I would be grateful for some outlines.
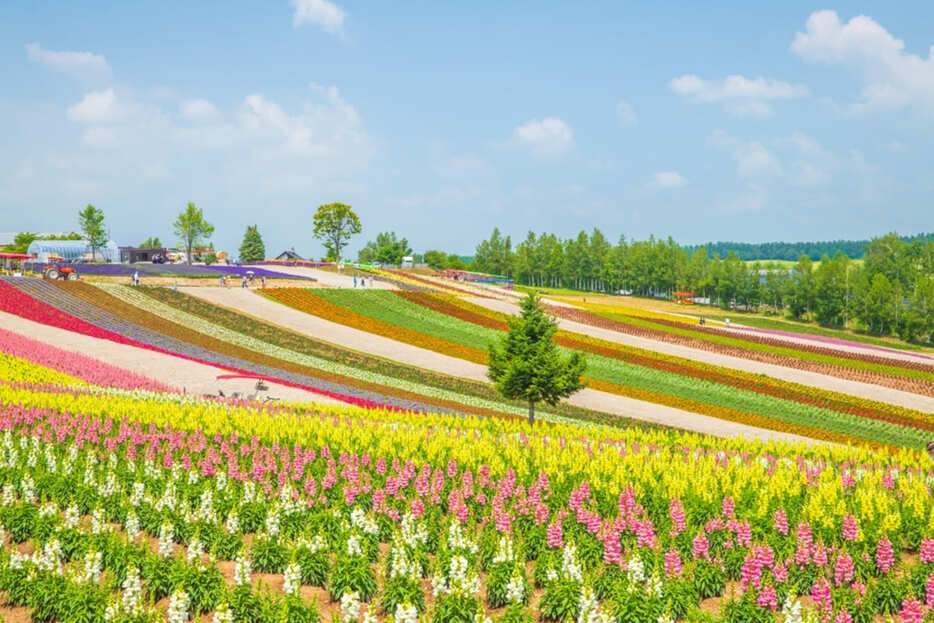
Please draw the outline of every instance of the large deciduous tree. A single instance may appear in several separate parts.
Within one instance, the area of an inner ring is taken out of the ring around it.
[[[141,248],[162,248],[163,246],[161,241],[158,236],[155,237],[151,236],[138,245]]]
[[[106,243],[108,238],[107,233],[104,227],[104,215],[102,211],[89,203],[84,209],[80,211],[78,216],[80,229],[90,248],[92,261],[96,259],[96,253],[97,249],[103,247]]]
[[[490,345],[488,376],[499,392],[508,398],[521,400],[529,404],[529,423],[534,424],[535,404],[541,402],[554,406],[562,398],[568,397],[585,386],[581,379],[586,367],[586,358],[578,351],[566,358],[562,357],[552,339],[557,329],[557,322],[545,312],[537,295],[533,293],[521,301],[520,315],[509,319],[509,331],[497,345]]]
[[[509,236],[503,237],[498,228],[495,227],[489,240],[485,240],[477,245],[473,263],[480,272],[502,275],[510,274],[512,257],[511,246],[511,240]]]
[[[424,253],[424,262],[431,268],[437,270],[443,269],[447,266],[448,258],[447,254],[445,252],[437,250],[429,250]]]
[[[314,225],[313,234],[315,238],[323,241],[326,249],[326,261],[340,261],[342,250],[346,245],[350,236],[361,232],[362,228],[360,220],[350,206],[342,203],[332,203],[319,206],[313,218]]]
[[[264,243],[258,229],[258,225],[249,225],[246,230],[239,251],[239,260],[242,262],[254,262],[264,260],[266,255]]]
[[[405,256],[411,255],[412,250],[409,246],[406,238],[398,239],[395,232],[383,232],[378,234],[375,241],[371,241],[359,252],[358,257],[359,262],[367,264],[376,263],[394,265],[400,264]]]
[[[190,265],[192,261],[192,249],[207,240],[214,233],[214,226],[205,220],[202,209],[196,207],[194,203],[189,202],[185,210],[179,214],[173,225],[175,233],[178,237],[186,250],[186,261]]]

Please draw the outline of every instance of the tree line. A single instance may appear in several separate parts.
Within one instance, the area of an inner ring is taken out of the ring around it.
[[[514,247],[510,238],[495,228],[490,238],[478,244],[470,269],[509,277],[521,285],[616,293],[621,292],[669,299],[677,291],[689,291],[722,308],[785,314],[795,319],[814,321],[826,326],[859,328],[878,335],[895,335],[907,340],[929,342],[934,336],[934,241],[916,237],[910,243],[894,233],[871,239],[863,246],[861,261],[853,261],[843,252],[822,256],[818,262],[803,254],[791,268],[774,262],[745,262],[735,253],[709,255],[705,245],[688,250],[671,239],[628,240],[623,236],[613,245],[598,228],[564,240],[552,234],[531,232]]]
[[[716,253],[721,257],[726,257],[732,251],[743,261],[767,260],[797,261],[802,255],[806,255],[815,262],[825,255],[832,257],[838,253],[842,253],[853,259],[861,259],[870,240],[835,240],[837,241],[748,243],[736,242],[709,242],[703,245],[689,246],[684,247],[688,253],[692,253],[701,246],[705,247],[709,256],[713,257]],[[901,236],[900,240],[910,244],[916,241],[934,240],[934,233],[922,233],[914,236]]]

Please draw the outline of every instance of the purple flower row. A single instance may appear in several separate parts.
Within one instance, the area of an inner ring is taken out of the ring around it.
[[[246,275],[247,271],[252,271],[256,277],[297,279],[315,281],[310,277],[295,276],[254,266],[204,265],[166,264],[136,263],[138,264],[81,264],[73,266],[78,274],[109,276],[130,276],[138,271],[142,277],[149,276],[169,277],[173,276],[190,277],[218,277],[222,274],[232,275],[240,277]],[[44,264],[28,263],[27,268],[36,272],[42,271]]]

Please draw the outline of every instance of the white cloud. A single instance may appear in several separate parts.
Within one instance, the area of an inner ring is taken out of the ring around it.
[[[190,99],[181,102],[180,109],[180,114],[185,118],[191,120],[209,120],[218,117],[218,110],[213,103],[205,99]]]
[[[817,140],[805,133],[800,131],[794,131],[788,141],[803,155],[818,157],[828,157],[830,154]]]
[[[685,186],[689,181],[676,171],[660,171],[655,173],[649,184],[650,188],[664,189],[679,188]]]
[[[886,29],[869,17],[862,15],[854,17],[844,24],[835,11],[826,10],[812,13],[806,23],[806,32],[797,32],[790,49],[804,60],[814,62],[848,67],[860,76],[864,82],[859,102],[853,106],[853,111],[860,112],[875,109],[894,109],[914,107],[930,112],[934,110],[934,45],[930,48],[926,59],[905,51],[905,43],[891,35]]]
[[[516,127],[513,134],[513,141],[527,148],[534,156],[547,158],[560,156],[572,146],[574,141],[573,132],[569,125],[559,118],[555,117],[547,117],[540,120],[534,119]]]
[[[793,185],[804,188],[813,188],[824,185],[831,180],[830,170],[837,168],[838,164],[836,156],[813,137],[801,131],[796,131],[788,138],[778,140],[779,146],[791,147],[798,158],[790,165],[789,179]]]
[[[730,75],[721,81],[713,81],[705,80],[693,74],[686,74],[669,81],[669,88],[678,94],[700,103],[723,103],[727,111],[738,116],[748,116],[763,117],[770,116],[773,111],[767,101],[776,100],[801,99],[808,96],[808,89],[802,85],[793,85],[785,82],[759,77],[752,79],[739,75]]]
[[[293,26],[298,27],[308,24],[315,25],[332,34],[337,34],[341,32],[346,15],[344,11],[337,5],[327,0],[290,0],[290,4],[294,7]]]
[[[67,116],[70,120],[83,123],[98,123],[115,121],[118,117],[120,112],[118,107],[116,94],[113,88],[109,88],[103,91],[86,93],[81,101],[67,109]]]
[[[805,161],[796,161],[791,168],[791,179],[793,184],[805,188],[813,188],[824,184],[829,181],[830,177],[828,173],[813,163]]]
[[[108,79],[111,75],[111,69],[104,56],[89,52],[57,51],[43,49],[38,43],[30,43],[25,46],[30,60],[50,69],[83,79]]]
[[[634,110],[628,102],[620,98],[616,105],[616,112],[617,116],[621,122],[628,125],[636,122],[636,116]]]
[[[768,192],[763,186],[756,184],[749,184],[745,193],[735,199],[720,206],[721,211],[730,214],[755,213],[762,212],[767,203],[768,197]]]
[[[82,136],[82,140],[86,145],[96,148],[111,148],[117,146],[117,134],[115,129],[111,127],[101,126],[95,126],[87,128]]]
[[[746,178],[756,178],[782,175],[782,166],[774,155],[761,143],[757,141],[747,141],[733,137],[720,130],[715,130],[710,137],[710,142],[715,146],[729,151],[737,164],[737,171],[740,176]]]

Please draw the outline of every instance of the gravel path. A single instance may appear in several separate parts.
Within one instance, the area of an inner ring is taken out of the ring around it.
[[[338,344],[345,347],[427,369],[468,379],[486,381],[486,367],[481,365],[406,344],[322,319],[275,302],[249,291],[227,290],[216,288],[192,288],[185,291],[212,303],[233,309],[306,335]],[[585,389],[571,397],[568,403],[577,406],[722,437],[742,437],[764,440],[773,439],[794,442],[814,442],[805,437],[745,425],[590,389]]]
[[[710,364],[760,374],[783,380],[927,412],[934,413],[934,398],[872,384],[848,380],[813,372],[750,360],[631,335],[563,319],[558,319],[559,326],[563,329],[618,343]],[[517,313],[518,306],[504,301],[479,298],[467,298],[471,302],[489,309],[510,314]]]
[[[235,391],[245,395],[253,393],[254,380],[242,379],[216,380],[218,375],[231,373],[224,369],[145,349],[88,336],[38,323],[0,311],[0,325],[10,331],[38,340],[65,350],[100,359],[118,367],[144,375],[182,391],[195,395],[214,394],[221,388],[228,396]],[[267,382],[271,389],[263,394],[291,402],[310,402],[339,405],[344,404],[335,399],[288,386]]]
[[[312,277],[317,280],[319,286],[339,288],[353,288],[353,280],[350,268],[345,268],[346,274],[340,274],[325,270],[299,266],[276,266],[274,270],[281,273],[304,277]],[[366,289],[397,289],[394,285],[379,280],[373,281],[371,277],[366,276]],[[311,284],[304,283],[302,287],[311,287]],[[270,280],[266,280],[268,285]]]

